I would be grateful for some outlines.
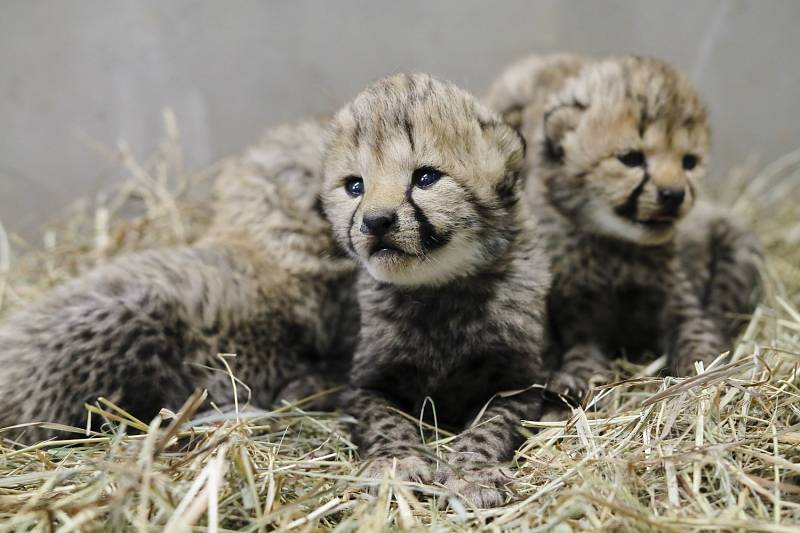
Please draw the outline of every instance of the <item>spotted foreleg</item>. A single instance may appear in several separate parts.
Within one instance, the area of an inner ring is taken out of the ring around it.
[[[669,298],[665,308],[665,324],[670,325],[666,329],[671,338],[667,339],[672,373],[677,376],[689,376],[695,374],[695,362],[700,361],[706,366],[720,355],[724,349],[723,338],[716,323],[703,309],[688,280],[681,272],[676,272],[669,293]]]
[[[716,322],[728,341],[732,341],[741,331],[746,322],[746,316],[753,312],[761,296],[761,281],[759,269],[763,259],[763,251],[760,243],[754,235],[739,228],[723,218],[711,226],[711,260],[709,266],[709,280],[703,299],[708,313]]]
[[[531,389],[508,397],[498,397],[493,400],[471,427],[462,432],[451,444],[448,458],[449,466],[443,473],[444,485],[457,495],[476,507],[485,508],[499,506],[504,502],[509,491],[507,486],[511,480],[510,476],[503,471],[502,464],[510,459],[522,439],[517,427],[522,419],[533,419],[538,417],[541,411],[541,396],[538,390]]]
[[[401,415],[388,400],[366,389],[355,389],[345,394],[346,408],[360,423],[353,433],[354,439],[359,448],[361,456],[369,462],[358,476],[370,480],[383,480],[387,470],[394,470],[394,476],[396,480],[426,483],[432,479],[431,462],[421,445],[419,431],[417,425],[409,419]]]

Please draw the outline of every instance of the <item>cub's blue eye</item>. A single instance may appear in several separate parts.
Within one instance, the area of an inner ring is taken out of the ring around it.
[[[618,160],[628,167],[636,167],[643,166],[645,162],[645,157],[642,151],[631,151],[617,156]]]
[[[345,181],[345,189],[348,194],[353,197],[357,197],[362,195],[364,191],[364,186],[363,179],[359,177],[353,176],[349,176]]]
[[[682,167],[686,170],[690,170],[694,169],[698,162],[697,156],[693,154],[685,154],[682,159]]]
[[[428,188],[438,181],[443,175],[439,170],[431,167],[422,167],[416,170],[415,170],[412,176],[412,182],[414,186],[421,188]]]

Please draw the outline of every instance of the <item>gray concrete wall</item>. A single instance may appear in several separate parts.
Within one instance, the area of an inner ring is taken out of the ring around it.
[[[387,73],[409,69],[432,72],[480,93],[503,66],[525,53],[567,50],[598,55],[627,52],[659,56],[687,70],[710,104],[714,128],[715,170],[722,172],[756,152],[764,162],[800,145],[800,1],[734,0],[625,1],[551,0],[278,1],[106,0],[6,0],[0,3],[0,221],[17,232],[38,224],[58,206],[114,180],[113,166],[88,149],[81,135],[110,143],[122,137],[143,153],[152,148],[161,131],[160,110],[168,105],[176,110],[190,165],[201,165],[246,145],[263,127],[304,114],[331,110],[371,80]]]

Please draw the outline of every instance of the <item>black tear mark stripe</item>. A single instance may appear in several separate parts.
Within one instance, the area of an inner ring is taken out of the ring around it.
[[[638,211],[638,200],[642,193],[645,186],[650,179],[649,172],[645,169],[643,177],[641,181],[628,197],[624,204],[618,206],[615,210],[618,215],[632,219],[635,219]]]
[[[692,182],[692,181],[687,179],[687,185],[690,191],[691,197],[692,202],[696,201],[697,196],[695,187]]]
[[[347,233],[348,239],[348,248],[354,255],[358,255],[354,247],[352,239],[352,233],[354,221],[356,214],[357,213],[361,203],[361,199],[356,206],[351,215]]]
[[[419,229],[420,239],[424,249],[429,250],[434,250],[445,246],[450,240],[450,234],[439,234],[433,226],[423,211],[414,201],[412,197],[413,185],[406,190],[406,199],[413,208],[415,220],[417,221]]]
[[[444,246],[450,241],[450,236],[438,234],[422,210],[413,200],[409,195],[409,202],[413,209],[415,218],[419,226],[420,239],[424,248],[428,250],[434,250]]]

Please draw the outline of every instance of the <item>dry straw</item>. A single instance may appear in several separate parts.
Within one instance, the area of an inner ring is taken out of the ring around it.
[[[800,395],[797,376],[800,359],[800,189],[800,150],[777,161],[758,173],[743,171],[713,184],[733,215],[754,228],[765,242],[769,257],[763,273],[769,289],[728,362],[712,364],[693,379],[679,380],[658,377],[663,358],[643,367],[620,362],[617,383],[596,389],[594,399],[563,422],[525,422],[526,441],[516,454],[506,507],[480,511],[461,504],[439,486],[422,487],[394,482],[389,471],[375,498],[359,490],[357,454],[347,435],[341,415],[305,412],[302,403],[268,411],[197,414],[204,395],[198,391],[176,414],[164,410],[155,421],[139,420],[102,398],[87,409],[107,422],[105,432],[87,437],[76,427],[74,439],[24,446],[4,438],[0,443],[0,531],[237,531],[298,530],[382,531],[388,529],[565,531],[624,531],[749,530],[794,532],[800,524]],[[79,206],[58,226],[47,232],[43,250],[30,249],[0,228],[0,311],[6,312],[113,255],[157,244],[191,242],[206,226],[209,210],[189,194],[216,172],[214,168],[193,175],[183,172],[174,117],[167,111],[165,140],[155,155],[140,163],[126,144],[100,150],[117,161],[130,177],[114,193]],[[447,447],[446,434],[427,431],[432,455]],[[12,259],[11,248],[25,252]]]

